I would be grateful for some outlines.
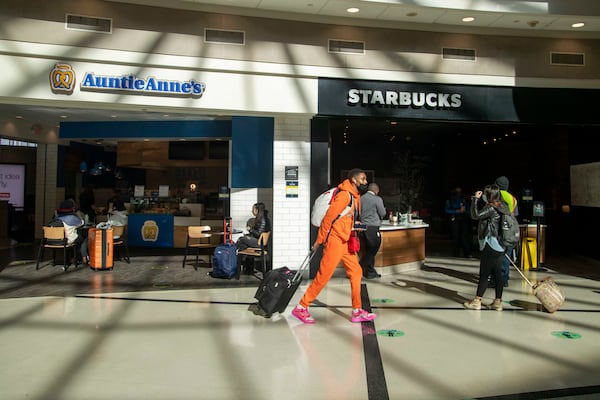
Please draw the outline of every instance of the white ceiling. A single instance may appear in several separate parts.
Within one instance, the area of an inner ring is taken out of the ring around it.
[[[333,23],[341,23],[349,25],[392,27],[406,29],[422,29],[430,31],[465,30],[477,28],[477,32],[482,33],[482,28],[489,29],[491,33],[521,30],[526,32],[513,32],[520,36],[526,35],[563,36],[571,34],[589,32],[595,37],[600,37],[600,0],[503,0],[499,1],[487,0],[108,0],[116,2],[220,13]],[[584,22],[585,26],[576,30],[570,26],[576,22]],[[466,23],[461,19],[468,16],[475,17],[474,21]],[[359,12],[352,14],[346,11],[352,7],[359,8]]]
[[[212,0],[108,0],[116,2],[199,11],[338,24],[435,31],[468,32],[524,36],[550,36],[560,38],[583,37],[600,39],[600,0],[531,0],[527,1],[505,0],[501,1],[483,0]],[[0,104],[0,121],[22,116],[17,122],[21,124],[38,124],[47,128],[58,126],[61,121],[153,120],[200,119],[204,116],[183,112],[166,114],[139,110],[62,109],[50,107]],[[573,29],[571,23],[584,22],[584,28]],[[350,7],[360,8],[359,13],[351,14],[346,11]],[[468,24],[461,21],[467,15],[476,19]]]

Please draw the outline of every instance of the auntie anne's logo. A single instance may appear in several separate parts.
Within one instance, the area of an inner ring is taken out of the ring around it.
[[[71,65],[67,64],[55,64],[54,68],[50,71],[50,85],[53,93],[60,94],[72,94],[75,87],[76,76]]]

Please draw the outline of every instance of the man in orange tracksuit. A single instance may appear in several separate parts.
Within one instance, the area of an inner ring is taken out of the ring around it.
[[[319,270],[315,278],[304,294],[299,303],[291,313],[302,322],[308,324],[315,323],[308,310],[310,303],[317,298],[320,292],[331,278],[340,260],[342,261],[350,280],[352,303],[352,322],[360,322],[373,320],[377,314],[370,313],[362,309],[362,305],[360,291],[361,281],[363,273],[356,254],[348,252],[348,243],[354,224],[354,218],[355,210],[360,210],[360,193],[367,191],[367,180],[365,172],[360,169],[352,169],[345,180],[338,186],[340,190],[333,199],[326,213],[320,226],[317,238],[312,248],[315,252],[321,244],[324,248]],[[351,202],[353,208],[342,216],[340,215]]]

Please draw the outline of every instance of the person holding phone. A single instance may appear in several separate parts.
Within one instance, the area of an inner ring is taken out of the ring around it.
[[[470,210],[471,218],[478,221],[478,239],[481,252],[478,285],[476,295],[473,299],[462,304],[466,309],[479,310],[482,308],[482,298],[488,286],[488,276],[493,275],[498,283],[502,281],[502,264],[506,250],[500,243],[498,237],[501,214],[510,213],[507,205],[501,198],[500,191],[497,185],[493,184],[485,187],[483,191],[477,191],[472,198]],[[486,307],[498,311],[502,311],[502,303],[503,285],[495,285],[495,299]]]

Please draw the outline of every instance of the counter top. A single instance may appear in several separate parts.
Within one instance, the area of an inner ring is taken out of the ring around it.
[[[380,227],[380,231],[398,230],[407,229],[425,228],[429,227],[429,225],[425,223],[414,223],[404,224],[392,225],[389,221],[385,220],[382,223]]]

